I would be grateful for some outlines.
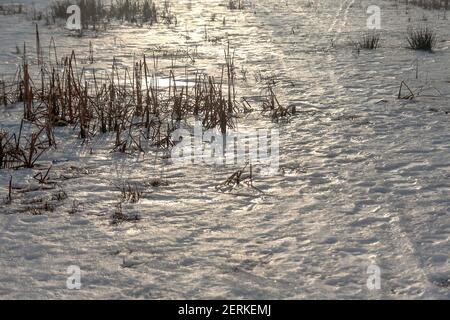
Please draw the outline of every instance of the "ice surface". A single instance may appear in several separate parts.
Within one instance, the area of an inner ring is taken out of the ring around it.
[[[172,4],[178,18],[177,26],[156,25],[149,29],[126,25],[76,39],[57,26],[40,26],[41,40],[48,56],[47,42],[54,36],[60,57],[74,50],[87,57],[90,40],[94,46],[96,62],[88,68],[109,69],[114,55],[124,65],[132,63],[133,55],[150,54],[157,47],[169,49],[198,47],[198,57],[191,67],[215,73],[222,62],[227,33],[232,47],[236,49],[236,64],[240,71],[247,70],[247,82],[239,76],[238,95],[258,96],[264,85],[258,78],[274,77],[277,95],[283,104],[297,105],[298,114],[287,123],[275,124],[253,112],[239,120],[239,125],[257,128],[277,128],[281,131],[280,172],[272,176],[255,178],[255,184],[263,193],[246,188],[227,193],[218,192],[214,187],[223,181],[236,169],[231,167],[181,166],[159,153],[131,156],[111,153],[114,137],[105,135],[96,139],[94,146],[83,145],[72,128],[59,128],[55,133],[61,147],[45,155],[34,170],[0,171],[0,197],[6,197],[9,180],[12,174],[15,188],[12,204],[0,206],[0,298],[151,298],[232,298],[267,299],[332,298],[403,298],[412,299],[449,298],[450,270],[450,140],[449,113],[450,21],[442,19],[442,12],[424,10],[411,6],[407,15],[403,6],[397,8],[390,1],[373,1],[382,8],[382,46],[377,50],[356,52],[351,43],[366,29],[366,1],[328,0],[254,1],[245,11],[226,10],[225,0],[195,1],[180,0]],[[22,57],[15,54],[15,47],[26,42],[31,56],[34,49],[34,24],[25,16],[0,16],[0,70],[5,80],[13,77]],[[406,48],[405,33],[408,26],[423,23],[424,16],[438,31],[440,41],[435,53],[415,52]],[[114,184],[131,180],[146,189],[139,203],[123,205],[124,212],[141,216],[139,221],[111,225],[111,218],[120,195]],[[0,128],[18,126],[21,106],[0,107]],[[402,79],[415,88],[424,87],[423,95],[414,101],[397,100],[396,96]],[[51,178],[59,180],[59,187],[45,191],[31,177],[51,165]],[[67,268],[76,264],[82,269],[82,289],[73,291],[66,289]],[[367,267],[374,264],[381,268],[381,290],[370,291],[367,287]],[[54,211],[33,217],[29,210],[43,199],[55,205]],[[58,188],[63,189],[69,198],[62,201],[51,201]],[[218,44],[203,41],[205,24],[211,37],[218,37]],[[168,182],[156,188],[148,183],[156,177]],[[419,80],[415,78],[417,61],[419,65]]]

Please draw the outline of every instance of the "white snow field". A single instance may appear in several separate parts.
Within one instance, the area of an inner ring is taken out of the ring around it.
[[[185,62],[192,68],[214,73],[220,72],[228,37],[231,48],[235,50],[239,97],[261,96],[265,79],[272,77],[280,104],[296,106],[297,113],[287,121],[274,123],[257,111],[241,115],[237,123],[240,128],[277,128],[280,132],[280,169],[276,174],[265,176],[255,173],[254,184],[262,193],[245,185],[225,193],[215,188],[238,168],[229,166],[181,165],[162,152],[128,155],[113,152],[114,135],[97,135],[91,142],[82,143],[73,127],[55,128],[57,149],[46,152],[33,169],[0,170],[0,199],[7,198],[9,181],[13,178],[12,202],[0,204],[0,299],[388,299],[450,299],[450,20],[444,19],[443,11],[427,10],[390,1],[326,0],[247,0],[245,10],[228,10],[225,1],[172,0],[172,9],[177,15],[177,25],[158,24],[151,27],[119,26],[95,34],[88,32],[81,38],[72,36],[62,28],[39,23],[45,59],[48,59],[50,37],[54,37],[60,58],[75,50],[80,57],[88,56],[90,40],[95,50],[95,63],[86,67],[109,70],[114,56],[122,65],[132,65],[133,56],[151,55],[155,48],[198,50],[195,61],[177,62],[182,76]],[[34,24],[28,15],[0,15],[0,79],[12,79],[21,62],[21,55],[14,52],[26,42],[31,62],[35,57]],[[376,50],[356,50],[352,43],[366,30],[367,8],[372,3],[381,7],[381,46]],[[434,53],[409,50],[405,38],[407,27],[429,24],[437,31],[440,40]],[[111,223],[121,194],[115,185],[126,181],[139,185],[144,190],[139,203],[122,203],[123,212],[141,218],[134,222]],[[0,128],[19,129],[23,107],[18,104],[0,108]],[[71,264],[81,268],[81,290],[70,290],[66,287],[67,269]],[[379,266],[381,274],[381,289],[369,289],[367,269],[372,265]],[[413,100],[396,99],[403,79],[419,95]],[[39,185],[33,176],[51,166],[50,177],[58,186]],[[44,202],[48,210],[33,216],[33,208],[42,208]],[[204,41],[205,26],[214,41]],[[161,65],[170,65],[170,59],[161,59]],[[155,178],[167,183],[157,186]]]

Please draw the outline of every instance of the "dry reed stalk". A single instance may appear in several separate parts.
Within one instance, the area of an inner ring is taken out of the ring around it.
[[[41,140],[42,133],[44,132],[45,126],[41,127],[39,131],[31,133],[30,138],[24,137],[25,141],[26,141],[24,146],[22,146],[21,141],[23,123],[24,121],[22,119],[21,126],[19,136],[16,141],[15,147],[10,150],[10,154],[11,162],[14,162],[18,164],[13,168],[33,168],[36,162],[47,149],[49,147],[44,146],[48,143],[44,140]]]
[[[23,74],[24,72],[23,79],[24,95],[23,99],[24,103],[24,119],[31,121],[32,119],[32,99],[33,101],[32,93],[32,89],[30,83],[30,79],[28,69],[28,64],[25,63],[23,66]]]
[[[235,90],[234,79],[234,59],[235,51],[231,57],[230,52],[230,42],[228,41],[227,49],[225,52],[225,58],[227,70],[227,75],[228,97],[228,113],[232,113],[234,108],[235,94],[236,94]]]
[[[52,64],[51,59],[51,54],[52,50],[51,50],[53,47],[53,51],[55,58],[55,64],[58,65],[59,65],[57,53],[55,41],[53,37],[53,35],[50,40],[49,49],[49,63]]]
[[[13,199],[12,198],[12,184],[13,178],[11,175],[10,178],[8,186],[8,195],[6,199],[4,200],[4,204],[8,205],[11,204]]]
[[[88,59],[90,64],[93,64],[94,62],[94,53],[93,46],[91,41],[89,41],[89,55]]]
[[[135,64],[134,72],[135,76],[134,77],[135,81],[136,103],[136,115],[140,116],[143,115],[143,107],[142,86],[142,82],[141,84],[142,78],[142,65],[141,61],[138,61],[140,62]]]
[[[84,93],[83,96],[81,100],[79,111],[80,132],[80,136],[82,140],[87,138],[86,121],[87,123],[86,115],[87,111],[88,95],[88,89],[87,80],[85,83]]]
[[[72,57],[71,57],[65,62],[69,64],[67,66],[66,64],[67,71],[66,88],[66,94],[67,98],[66,103],[67,101],[67,107],[69,115],[69,123],[75,123],[74,116],[72,105],[72,84],[73,74],[72,61]]]
[[[144,126],[147,130],[147,138],[150,134],[150,111],[151,113],[150,107],[151,103],[149,87],[148,80],[148,70],[145,53],[143,59],[143,65],[145,81],[145,87],[146,85],[145,92],[145,108],[144,112],[145,120]]]
[[[36,43],[37,57],[37,61],[39,66],[43,64],[42,55],[42,51],[40,42],[39,29],[37,22],[36,24],[36,29],[35,33],[36,37]]]

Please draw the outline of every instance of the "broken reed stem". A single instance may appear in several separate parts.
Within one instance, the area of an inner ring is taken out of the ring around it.
[[[415,98],[415,96],[413,92],[405,82],[406,81],[402,81],[400,86],[398,95],[398,99],[402,99],[411,100]],[[410,93],[410,95],[406,96],[402,96],[402,89],[404,85],[408,90]]]
[[[81,139],[85,139],[87,138],[86,125],[86,117],[85,119],[88,99],[88,91],[87,80],[85,83],[85,88],[83,97],[81,101],[79,112],[80,131],[80,135]]]
[[[42,51],[40,42],[39,29],[37,22],[36,25],[36,42],[37,58],[37,62],[39,66],[43,64],[42,57]]]
[[[32,93],[32,89],[30,83],[30,79],[28,69],[28,65],[25,63],[23,66],[23,70],[24,74],[23,78],[24,96],[23,98],[24,102],[24,119],[31,121],[32,119],[32,102],[33,98]]]
[[[13,178],[14,177],[10,176],[9,185],[8,191],[7,204],[13,203],[12,202],[12,184]]]
[[[149,91],[148,78],[148,71],[145,53],[143,57],[144,60],[143,65],[145,81],[146,90],[145,101],[145,122],[144,126],[147,130],[147,137],[149,136],[150,132],[150,103],[151,103]]]

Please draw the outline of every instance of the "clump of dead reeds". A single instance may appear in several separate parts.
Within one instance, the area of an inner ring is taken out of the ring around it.
[[[370,31],[372,32],[367,32],[363,34],[356,44],[358,44],[358,48],[363,49],[369,50],[373,50],[378,48],[380,43],[381,35],[380,33],[375,31]]]
[[[244,5],[242,0],[229,0],[227,5],[228,9],[233,10],[242,10],[244,9]]]
[[[49,174],[51,169],[52,169],[52,166],[50,166],[48,170],[44,172],[39,172],[35,175],[32,177],[40,184],[47,184],[50,182],[50,178]]]
[[[433,51],[437,43],[437,35],[435,30],[429,26],[418,26],[420,27],[409,28],[407,34],[407,41],[411,49],[418,50],[429,51]]]
[[[23,132],[24,121],[22,120],[18,136],[15,134],[11,134],[5,131],[0,132],[0,168],[33,168],[36,162],[49,147],[48,144],[48,139],[44,133],[45,127],[40,127],[36,126],[37,131],[31,132],[30,135],[24,135]]]
[[[405,0],[406,4],[406,5],[411,4],[425,8],[423,9],[448,10],[449,8],[449,0]]]
[[[66,19],[67,15],[66,10],[70,5],[75,4],[79,6],[82,13],[81,18],[81,24],[83,29],[90,29],[97,30],[101,24],[106,28],[112,20],[131,23],[139,25],[148,24],[152,25],[161,21],[170,24],[176,22],[176,16],[172,13],[169,1],[164,1],[163,9],[159,11],[154,0],[114,0],[110,1],[96,0],[76,0],[76,2],[68,0],[57,0],[51,4],[51,17],[54,22],[57,19]]]
[[[234,120],[239,109],[236,99],[234,55],[231,51],[229,44],[225,52],[225,61],[219,79],[199,72],[190,81],[186,68],[185,75],[185,85],[179,85],[173,69],[169,70],[169,87],[159,88],[157,75],[149,68],[146,57],[133,63],[132,73],[128,68],[119,71],[114,61],[110,75],[99,81],[94,71],[90,74],[78,66],[75,52],[55,64],[43,64],[38,79],[32,79],[26,57],[26,47],[24,44],[24,56],[23,63],[18,73],[18,84],[16,92],[10,93],[11,99],[23,103],[23,120],[19,135],[1,132],[0,167],[32,167],[45,150],[57,144],[53,133],[54,127],[72,125],[75,131],[78,127],[80,139],[88,140],[99,134],[114,133],[116,138],[113,150],[124,153],[145,152],[143,145],[155,146],[159,148],[169,148],[174,145],[170,134],[183,123],[194,117],[198,118],[204,129],[218,128],[224,136],[227,130],[235,126]],[[38,130],[29,137],[22,137],[22,127],[25,122]],[[93,46],[90,42],[90,61],[93,61]],[[153,56],[153,69],[156,69],[157,57]],[[56,46],[53,40],[54,57],[57,57]],[[285,115],[280,107],[275,112]]]
[[[226,191],[230,191],[239,186],[245,185],[254,189],[260,192],[263,192],[258,188],[254,186],[253,164],[246,164],[243,168],[239,169],[234,172],[222,183],[216,187],[216,189],[223,192]]]
[[[0,14],[3,15],[13,15],[22,14],[24,11],[23,4],[9,3],[4,4],[0,5]]]
[[[168,180],[164,180],[161,178],[154,178],[145,184],[153,188],[158,188],[163,186],[167,186],[170,184],[166,181]]]
[[[296,111],[294,107],[286,107],[281,105],[274,91],[273,85],[269,84],[266,89],[267,94],[263,98],[262,108],[263,112],[268,112],[273,121],[276,122],[280,121],[282,119],[286,119],[290,116],[294,115]]]
[[[125,182],[120,185],[116,185],[116,188],[120,191],[121,195],[121,198],[122,202],[126,202],[135,203],[139,202],[140,199],[142,195],[142,192],[137,184],[133,184],[129,182]]]
[[[135,214],[127,214],[123,212],[122,202],[120,201],[119,201],[116,206],[114,212],[112,216],[112,223],[113,225],[117,225],[123,222],[135,222],[140,220],[140,219],[139,215]]]

